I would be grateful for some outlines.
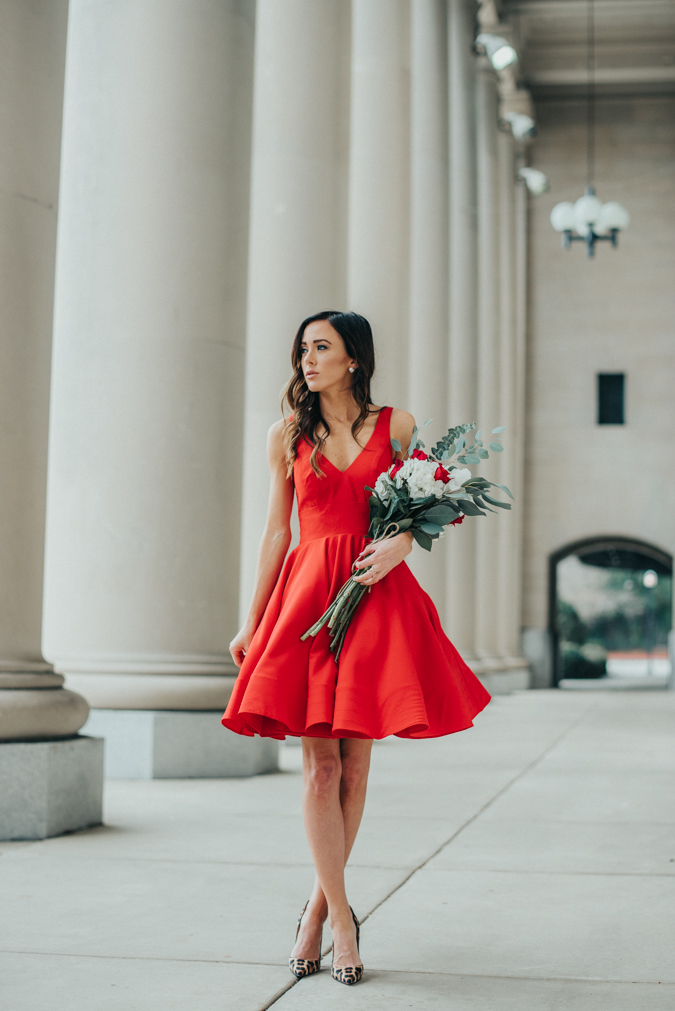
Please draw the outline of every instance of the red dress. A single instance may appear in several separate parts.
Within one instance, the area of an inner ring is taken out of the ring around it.
[[[491,698],[444,633],[434,604],[403,561],[366,593],[349,627],[338,667],[329,651],[330,638],[325,627],[314,637],[301,642],[301,635],[319,618],[351,573],[352,564],[366,543],[369,515],[367,484],[373,488],[378,475],[391,466],[390,425],[391,408],[383,408],[368,443],[348,469],[342,473],[323,456],[319,461],[325,476],[319,479],[310,466],[311,445],[302,441],[293,470],[301,532],[300,544],[289,554],[241,668],[221,723],[239,734],[284,739],[285,735],[330,738],[439,737],[470,727],[475,717]]]

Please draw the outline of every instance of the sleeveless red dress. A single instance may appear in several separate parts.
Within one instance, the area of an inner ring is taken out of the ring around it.
[[[301,642],[301,635],[320,617],[351,573],[351,566],[366,543],[365,536],[369,525],[368,486],[374,487],[378,475],[391,466],[390,425],[391,408],[383,408],[368,443],[348,469],[342,473],[323,456],[319,461],[325,476],[319,479],[310,466],[311,445],[302,441],[293,470],[301,534],[299,545],[289,554],[241,668],[221,723],[238,734],[283,739],[286,735],[331,738],[437,737],[466,729],[491,698],[444,633],[435,607],[404,561],[394,568],[365,595],[349,626],[338,667],[329,651],[330,638],[325,627],[314,637]]]

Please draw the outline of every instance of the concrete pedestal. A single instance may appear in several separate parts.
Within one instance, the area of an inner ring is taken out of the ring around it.
[[[481,670],[478,664],[472,665],[474,672],[487,690],[493,695],[510,694],[515,691],[524,690],[530,688],[530,670],[526,666],[501,669],[488,670]]]
[[[85,730],[106,739],[105,774],[106,778],[135,779],[226,778],[243,777],[274,771],[278,768],[278,742],[272,739],[244,738],[227,730],[219,723],[223,710],[202,712],[92,709]]]
[[[102,820],[103,740],[84,736],[77,736],[69,739],[49,741],[9,742],[0,743],[0,840],[41,839],[100,824]]]

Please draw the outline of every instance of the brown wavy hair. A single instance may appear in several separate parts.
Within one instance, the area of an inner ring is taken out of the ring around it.
[[[322,415],[319,394],[309,390],[303,374],[301,347],[306,329],[312,322],[327,320],[343,341],[347,354],[357,362],[358,366],[352,376],[351,393],[360,411],[352,426],[352,435],[358,443],[357,436],[370,412],[372,403],[370,386],[375,367],[375,356],[372,331],[369,323],[364,317],[354,313],[325,310],[306,318],[301,324],[294,338],[291,354],[293,373],[283,394],[281,404],[283,414],[285,403],[293,412],[284,429],[284,442],[289,477],[292,472],[300,441],[304,438],[313,448],[310,460],[312,468],[319,477],[325,476],[319,465],[318,459],[330,431],[330,426]],[[324,434],[319,436],[316,429],[323,425]]]

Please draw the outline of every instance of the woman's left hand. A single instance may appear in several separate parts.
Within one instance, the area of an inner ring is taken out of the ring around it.
[[[355,572],[353,578],[363,585],[372,586],[383,578],[412,551],[412,534],[406,531],[392,537],[367,545],[360,554],[354,566],[356,570],[370,569],[366,572]]]

